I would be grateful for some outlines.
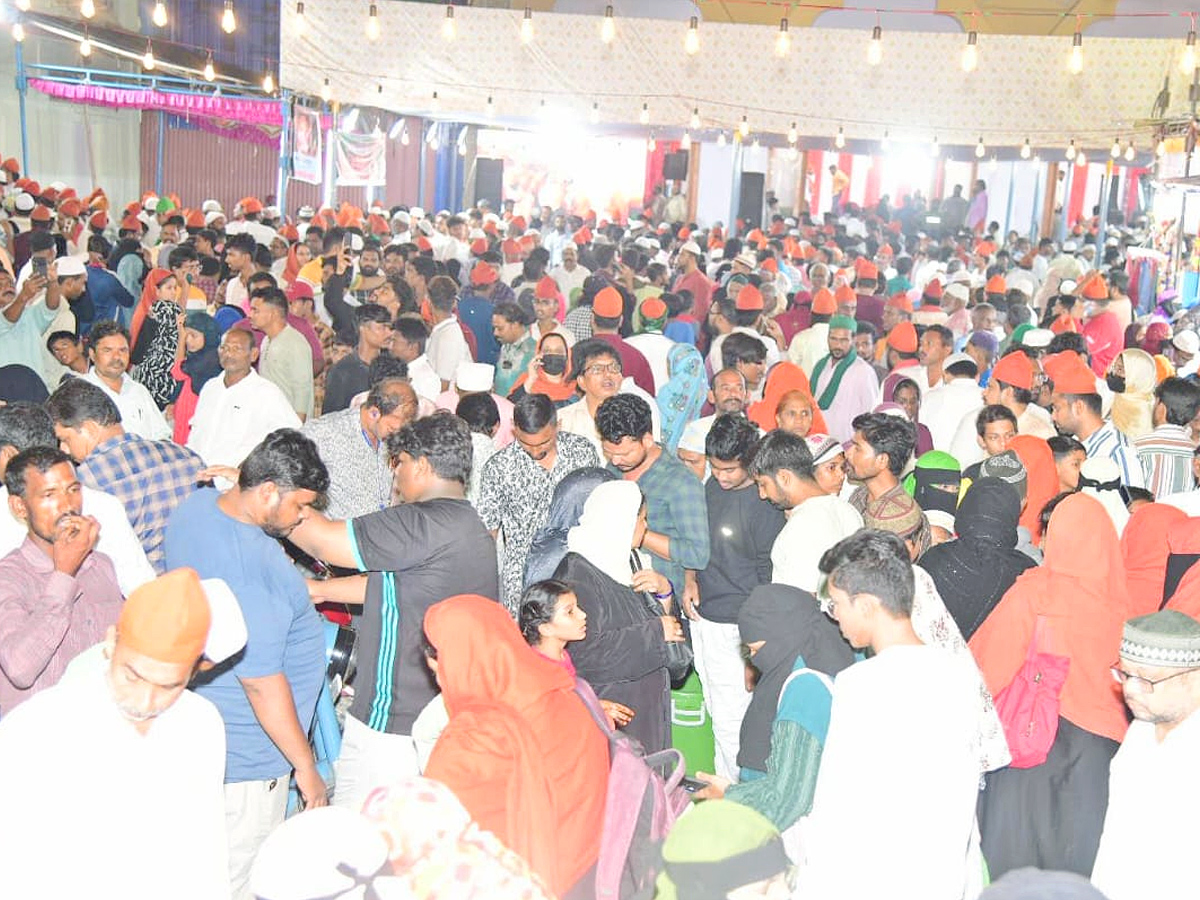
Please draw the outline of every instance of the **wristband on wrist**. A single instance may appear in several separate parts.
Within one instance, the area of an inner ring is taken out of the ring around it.
[[[663,600],[673,597],[674,594],[673,587],[664,593],[653,593],[654,599]]]

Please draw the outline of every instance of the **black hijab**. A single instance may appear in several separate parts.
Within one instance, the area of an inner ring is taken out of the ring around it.
[[[737,619],[742,643],[766,642],[751,660],[760,675],[741,727],[738,765],[765,772],[770,751],[772,730],[783,686],[800,658],[808,668],[833,676],[854,662],[853,651],[843,638],[837,625],[820,610],[817,599],[811,593],[783,584],[765,584],[755,588],[744,603]]]
[[[1020,499],[1010,485],[997,478],[986,477],[973,482],[959,506],[954,520],[958,538],[932,547],[921,556],[919,564],[933,579],[939,593],[965,640],[969,639],[1022,572],[1036,564],[1029,556],[1015,549],[1018,541],[1017,527],[1020,514]]]
[[[596,467],[585,467],[569,473],[555,487],[545,522],[534,534],[526,560],[523,586],[527,587],[535,582],[551,578],[567,551],[567,535],[570,529],[578,524],[585,504],[592,491],[600,484],[614,480],[616,476],[604,469]]]

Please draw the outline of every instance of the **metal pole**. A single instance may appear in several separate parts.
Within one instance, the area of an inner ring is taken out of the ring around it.
[[[164,157],[166,122],[166,113],[158,112],[157,135],[155,189],[156,196],[162,196],[164,179]]]
[[[732,167],[730,209],[730,213],[726,228],[726,235],[730,237],[735,236],[735,227],[740,211],[740,199],[742,178],[743,152],[744,145],[741,137],[736,131],[732,144]]]
[[[1043,212],[1042,189],[1043,181],[1047,178],[1048,168],[1045,164],[1037,163],[1038,169],[1035,176],[1034,199],[1031,211],[1030,236],[1032,247],[1036,250],[1037,244],[1040,239],[1040,224]]]
[[[1183,257],[1186,216],[1189,192],[1185,189],[1182,193],[1180,216],[1177,226],[1177,244],[1175,254],[1175,263],[1171,286],[1178,290],[1181,284],[1181,276],[1184,263]],[[1189,125],[1189,137],[1191,139],[1197,114],[1198,101],[1200,103],[1200,66],[1193,73],[1193,78],[1189,90],[1191,121]],[[1194,145],[1189,151],[1185,142],[1186,149],[1184,175],[1185,179],[1190,176],[1192,156],[1196,149]]]
[[[1017,168],[1016,163],[1006,163],[1009,169],[1008,190],[1004,223],[1002,230],[1002,234],[1006,237],[1011,228],[1011,219],[1014,197],[1015,183]]]
[[[427,192],[426,187],[428,146],[425,140],[425,126],[423,120],[417,120],[422,122],[418,130],[417,138],[418,154],[418,205],[427,209]],[[436,125],[432,124],[428,127],[436,128]]]
[[[27,79],[23,55],[23,43],[17,42],[15,46],[16,78],[16,84],[18,92],[21,151],[22,158],[21,171],[23,176],[30,176],[30,161],[28,145],[28,135],[26,101],[28,88]]]
[[[1106,166],[1106,172],[1101,186],[1100,197],[1100,208],[1096,239],[1096,256],[1095,267],[1099,268],[1102,263],[1106,230],[1108,223],[1110,197],[1114,181],[1115,165],[1111,158]]]
[[[1060,246],[1065,241],[1068,230],[1068,222],[1075,165],[1074,160],[1070,160],[1066,167],[1066,176],[1064,183],[1063,203],[1057,229],[1056,239]]]
[[[289,93],[284,93],[280,99],[282,125],[280,134],[279,159],[276,195],[278,207],[283,215],[287,216],[287,186],[290,168],[288,149],[291,139],[291,99]]]

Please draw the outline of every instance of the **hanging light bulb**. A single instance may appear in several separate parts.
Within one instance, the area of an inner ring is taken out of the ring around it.
[[[330,79],[326,77],[323,82],[320,92],[320,95],[326,103],[331,102],[332,94]]]
[[[845,147],[845,141],[844,128],[840,125],[834,139],[834,144],[837,149],[841,149]]]
[[[1126,147],[1124,155],[1125,160],[1129,162],[1133,162],[1136,156],[1136,151],[1132,140],[1130,140]]]
[[[798,130],[796,122],[792,122],[787,133],[787,139],[789,144],[796,144],[798,140]]]
[[[395,140],[398,138],[402,131],[406,130],[406,117],[400,117],[395,120],[388,132],[388,139]]]
[[[598,124],[600,120],[600,109],[598,101],[593,103],[590,116],[591,124]]]
[[[12,25],[11,33],[14,42],[21,43],[26,39],[26,33],[23,25],[19,20]]]
[[[211,82],[215,80],[216,74],[211,51],[209,51],[203,70],[203,76],[207,82]]]
[[[692,140],[689,132],[685,130],[680,142],[680,146],[682,150],[687,151],[691,149]]]
[[[751,146],[755,149],[761,148],[761,142],[760,137],[756,136]]]
[[[465,128],[460,131],[459,137],[456,143],[456,148],[458,153],[461,157],[465,157],[467,154],[467,141],[466,143],[467,132]]]
[[[262,82],[263,91],[268,94],[273,94],[275,90],[275,81],[271,71],[267,71]]]
[[[889,133],[886,129],[880,142],[880,148],[881,152],[886,153],[890,150],[890,137]]]
[[[96,13],[96,9],[94,0],[82,0],[80,7],[80,12],[83,18],[90,19],[94,17]]]
[[[993,155],[990,159],[988,164],[988,168],[989,172],[995,172],[998,166],[998,161],[996,155]]]
[[[164,0],[156,0],[152,13],[152,21],[155,26],[161,28],[166,26],[168,19],[166,6]]]
[[[455,19],[455,7],[448,3],[446,7],[445,17],[442,23],[442,35],[445,40],[450,41],[455,40],[457,33],[457,29]]]
[[[493,118],[495,114],[495,110],[493,98],[490,94],[486,102],[486,114],[488,118]]]
[[[520,26],[520,40],[524,43],[530,43],[534,38],[534,30],[532,14],[532,8],[527,5],[524,9],[523,17]]]
[[[410,137],[408,129],[406,123],[402,129],[400,137],[400,143],[404,146],[408,146],[410,143]]]
[[[1196,44],[1197,34],[1193,24],[1187,35],[1185,46],[1180,62],[1181,71],[1186,75],[1193,75],[1197,66]]]
[[[1082,37],[1081,32],[1077,31],[1073,34],[1072,45],[1068,59],[1068,70],[1073,74],[1079,74],[1082,72],[1084,63],[1082,47]]]
[[[743,114],[739,127],[739,131],[742,137],[747,137],[750,132],[750,127],[747,115]]]
[[[1122,152],[1120,147],[1119,138],[1115,138],[1113,144],[1110,149],[1110,154],[1113,159],[1119,158]]]
[[[148,40],[146,50],[142,59],[143,68],[149,71],[155,68],[156,63],[152,48],[152,44]]]
[[[961,60],[961,67],[964,72],[969,73],[976,70],[978,62],[978,52],[977,47],[978,39],[978,35],[976,31],[971,31],[968,36],[968,40],[963,50]]]
[[[783,57],[789,53],[791,46],[791,40],[789,30],[789,18],[783,17],[780,22],[779,31],[776,39],[775,48],[776,56]]]
[[[698,17],[692,16],[690,20],[684,43],[685,52],[689,55],[694,55],[700,50],[700,43],[698,31]]]
[[[1160,139],[1156,146],[1156,151],[1155,149],[1156,156],[1161,157],[1166,154],[1166,144],[1165,139]]]
[[[366,35],[370,41],[375,41],[379,39],[381,31],[378,13],[378,7],[376,3],[370,3],[369,12],[366,28]]]
[[[431,149],[436,150],[440,147],[440,143],[437,124],[431,124],[427,132],[426,143]]]
[[[305,14],[305,5],[303,0],[298,0],[296,7],[295,24],[297,33],[302,34],[307,30],[307,22]]]
[[[545,119],[549,117],[549,110],[545,98],[540,99],[538,114],[541,118]]]
[[[224,7],[221,18],[221,27],[224,32],[231,35],[236,29],[237,23],[232,0],[225,0]]]
[[[649,124],[650,119],[650,115],[648,107],[648,103],[644,102],[639,115],[639,120],[641,124],[645,125]]]
[[[1076,156],[1076,149],[1074,140],[1071,139],[1065,153],[1065,158],[1069,161],[1074,160]]]
[[[1081,149],[1077,154],[1075,160],[1075,165],[1082,167],[1087,165],[1087,160],[1086,155]]]
[[[975,148],[975,157],[982,159],[986,154],[986,148],[982,137],[981,135]]]
[[[16,0],[15,4],[18,10],[23,12],[27,12],[31,9],[31,4],[30,0]]]
[[[377,94],[381,96],[384,92],[384,88],[382,83],[377,83]]]
[[[718,134],[716,144],[720,147],[725,147],[727,144],[727,139],[724,130],[720,130]]]
[[[647,147],[648,151],[652,153],[656,151],[657,147],[657,142],[653,135],[648,138]]]
[[[602,42],[607,45],[612,44],[615,38],[615,26],[614,11],[612,5],[606,5],[601,25],[600,33]]]
[[[1027,160],[1031,158],[1032,150],[1029,139],[1027,138],[1021,148],[1020,153],[1021,158]]]
[[[85,28],[84,33],[79,45],[79,53],[81,57],[87,58],[91,56],[93,49],[87,29]]]
[[[691,129],[700,129],[701,122],[698,107],[695,107],[692,112],[689,124]]]
[[[341,128],[342,133],[347,134],[352,134],[359,120],[359,111],[356,107],[351,109],[342,119]]]
[[[874,66],[879,65],[882,60],[883,55],[882,38],[882,30],[880,25],[876,25],[873,29],[867,52],[867,60],[869,65]]]
[[[440,110],[440,100],[438,91],[433,91],[430,106],[430,110],[435,113]]]
[[[934,135],[931,147],[931,156],[935,157],[939,156],[940,152],[940,144],[937,136]]]

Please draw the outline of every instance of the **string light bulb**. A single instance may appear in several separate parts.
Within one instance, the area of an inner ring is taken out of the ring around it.
[[[685,130],[680,142],[680,146],[682,150],[687,151],[691,149],[692,140],[689,132]]]
[[[224,7],[221,18],[221,28],[227,34],[231,34],[236,31],[237,23],[232,0],[225,0]]]
[[[264,76],[262,83],[263,91],[268,94],[273,94],[275,90],[275,81],[271,71],[267,71]]]
[[[367,38],[371,41],[377,41],[381,35],[381,30],[378,12],[378,7],[376,3],[371,3],[369,9],[369,13],[366,26],[366,32]]]
[[[598,124],[600,120],[600,109],[598,101],[594,101],[592,105],[590,116],[591,124]]]
[[[326,103],[331,102],[332,94],[330,79],[327,76],[324,80],[319,94]]]
[[[532,14],[532,9],[529,5],[525,7],[520,27],[520,40],[527,44],[533,41],[534,37],[534,30]]]
[[[970,73],[976,70],[978,63],[978,35],[976,31],[969,32],[967,43],[964,47],[961,59],[961,67],[964,72]]]
[[[1188,32],[1183,53],[1180,62],[1180,66],[1182,73],[1189,76],[1194,74],[1197,64],[1196,44],[1197,34],[1195,28],[1193,19],[1193,25]]]
[[[694,107],[692,112],[689,123],[691,129],[699,129],[701,124],[700,116],[698,107]]]
[[[1132,139],[1127,144],[1124,155],[1124,157],[1127,162],[1133,162],[1136,156],[1136,151]]]
[[[440,100],[438,91],[434,90],[432,94],[430,106],[430,110],[435,113],[440,110]]]
[[[211,51],[209,51],[207,57],[206,62],[203,68],[203,76],[207,82],[212,82],[215,80],[216,74]]]
[[[23,12],[27,12],[31,9],[31,4],[30,0],[15,0],[15,4],[18,10]]]
[[[878,66],[881,62],[883,57],[882,34],[882,30],[880,25],[876,25],[873,29],[867,52],[867,60],[869,65],[874,66]]]
[[[884,154],[890,150],[890,137],[889,133],[886,129],[880,142],[880,149]]]
[[[446,7],[445,16],[442,23],[442,35],[445,40],[450,41],[455,40],[457,33],[457,28],[455,20],[455,7],[448,3]]]
[[[692,16],[690,20],[684,43],[685,52],[689,55],[694,55],[700,50],[700,43],[698,31],[698,17]]]
[[[1121,155],[1121,147],[1119,142],[1119,138],[1115,138],[1110,150],[1110,154],[1113,159],[1118,159]]]
[[[834,140],[834,144],[837,149],[841,149],[845,147],[845,138],[843,126],[839,126]]]
[[[600,29],[600,34],[602,42],[607,45],[611,45],[615,38],[615,27],[614,10],[612,5],[606,5]]]
[[[305,14],[305,5],[303,0],[298,0],[296,5],[295,24],[297,33],[302,34],[307,30],[307,20]]]
[[[1087,160],[1086,155],[1081,149],[1077,154],[1075,160],[1075,164],[1080,167],[1083,167],[1087,165]]]
[[[935,134],[932,141],[930,153],[934,158],[940,155],[940,144],[937,135]]]
[[[82,0],[80,7],[80,12],[83,18],[90,19],[94,17],[96,13],[96,9],[94,0]]]
[[[718,132],[717,140],[716,142],[718,147],[725,147],[727,144],[727,140],[726,135],[724,129]]]
[[[495,109],[493,97],[489,95],[486,102],[486,114],[488,118],[493,118],[495,114]]]
[[[408,146],[410,143],[410,136],[406,123],[401,130],[400,139],[401,146]]]
[[[739,127],[739,132],[743,138],[748,136],[750,132],[750,127],[747,115],[743,113]]]
[[[148,40],[146,50],[142,58],[142,66],[148,71],[154,70],[156,63],[151,43]]]
[[[1032,150],[1030,140],[1026,138],[1021,148],[1020,153],[1021,158],[1027,160],[1031,158]]]
[[[1077,153],[1074,140],[1071,139],[1065,153],[1065,157],[1068,161],[1075,160]]]
[[[166,26],[168,19],[166,6],[164,0],[156,0],[152,13],[152,21],[155,26],[161,28]]]
[[[792,122],[787,133],[787,139],[789,144],[796,144],[798,140],[798,130],[796,122]]]
[[[983,138],[981,135],[975,148],[975,157],[981,159],[986,155],[986,149]]]
[[[91,56],[93,49],[87,29],[85,28],[84,33],[79,45],[79,53],[81,57],[87,58]]]
[[[26,33],[23,25],[19,20],[12,25],[11,34],[14,42],[21,43],[26,39]]]
[[[1082,32],[1076,31],[1073,35],[1071,48],[1068,59],[1068,69],[1071,74],[1080,74],[1084,66],[1084,60],[1082,48]]]
[[[776,39],[775,48],[775,54],[780,57],[786,56],[790,51],[791,45],[791,41],[789,29],[789,21],[787,17],[783,17],[780,22],[779,31]]]
[[[652,153],[656,151],[657,147],[657,142],[653,135],[648,138],[647,147],[648,151]]]
[[[639,115],[639,122],[644,125],[649,124],[650,118],[650,114],[648,106],[648,103],[644,102]]]
[[[440,140],[438,135],[435,126],[435,128],[431,129],[427,142],[427,144],[431,150],[436,151],[440,148]]]
[[[1155,152],[1157,157],[1163,157],[1166,153],[1166,144],[1165,139],[1160,139],[1156,146]]]

